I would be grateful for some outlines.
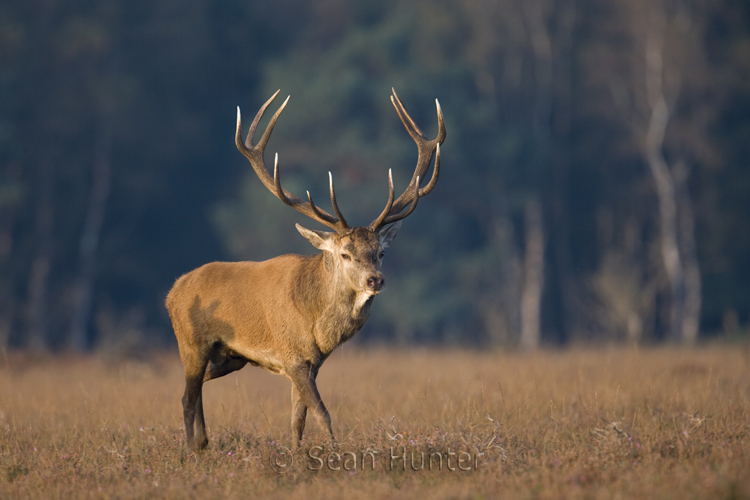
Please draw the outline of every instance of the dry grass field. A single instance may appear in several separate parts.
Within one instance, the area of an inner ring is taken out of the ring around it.
[[[144,361],[115,360],[102,357],[30,359],[17,355],[5,359],[0,370],[0,498],[520,498],[629,498],[721,499],[750,498],[750,354],[746,345],[694,349],[626,349],[574,350],[529,354],[435,350],[362,350],[343,345],[322,368],[318,385],[331,413],[339,445],[335,452],[326,446],[313,421],[308,423],[305,444],[290,455],[290,389],[288,380],[251,367],[203,386],[210,440],[209,449],[197,456],[186,451],[181,420],[182,371],[177,354],[155,355]]]

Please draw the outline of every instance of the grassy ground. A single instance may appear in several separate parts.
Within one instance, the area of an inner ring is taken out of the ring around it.
[[[340,447],[333,454],[311,421],[303,448],[292,454],[283,445],[290,446],[290,387],[286,379],[251,367],[203,386],[210,441],[209,449],[197,456],[186,452],[181,421],[182,374],[178,356],[166,353],[141,362],[101,358],[31,360],[11,356],[0,369],[0,498],[251,498],[256,496],[287,498],[660,498],[691,499],[750,498],[750,351],[745,347],[709,347],[695,350],[655,349],[576,350],[528,355],[498,352],[406,351],[365,351],[344,345],[325,364],[318,379],[321,393],[331,412]]]

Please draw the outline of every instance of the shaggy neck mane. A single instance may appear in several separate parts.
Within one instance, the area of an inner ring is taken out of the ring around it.
[[[321,313],[333,306],[342,311],[346,310],[352,318],[358,318],[364,314],[366,318],[369,313],[369,309],[373,296],[369,295],[363,298],[364,293],[353,289],[347,284],[345,278],[337,272],[331,256],[325,252],[306,258],[300,266],[294,289],[294,301],[299,304],[307,311],[311,313]]]

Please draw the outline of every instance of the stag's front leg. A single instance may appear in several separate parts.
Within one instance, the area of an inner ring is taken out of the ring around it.
[[[294,440],[294,446],[298,447],[301,441],[305,426],[305,422],[307,413],[307,407],[302,400],[301,396],[294,383],[292,383],[292,388],[291,392],[292,398],[292,407],[291,422]]]
[[[319,394],[315,380],[318,371],[312,367],[310,363],[305,362],[298,365],[293,366],[287,373],[298,394],[302,404],[306,407],[303,414],[298,405],[294,405],[292,415],[294,436],[300,438],[304,425],[304,416],[302,418],[302,426],[294,427],[299,420],[295,420],[295,411],[300,411],[301,415],[305,415],[307,410],[311,410],[318,424],[323,431],[328,433],[332,442],[335,443],[335,438],[332,432],[330,415],[323,402]]]

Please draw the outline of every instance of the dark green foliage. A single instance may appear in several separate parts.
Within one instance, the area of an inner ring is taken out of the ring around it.
[[[544,340],[622,339],[623,317],[633,311],[642,321],[644,339],[660,339],[665,329],[666,296],[658,254],[657,200],[641,150],[645,95],[641,75],[644,13],[636,1],[501,1],[271,2],[9,1],[0,6],[0,345],[60,348],[67,347],[74,291],[97,151],[104,151],[113,172],[96,258],[88,343],[121,349],[173,342],[162,300],[176,277],[205,262],[224,259],[265,259],[284,252],[314,252],[294,229],[294,222],[314,226],[267,192],[233,145],[235,105],[241,105],[246,128],[262,102],[278,88],[293,97],[274,134],[268,153],[278,151],[285,188],[302,197],[308,188],[317,202],[327,207],[327,170],[333,173],[340,205],[351,224],[368,224],[386,202],[388,168],[392,168],[397,191],[404,188],[415,166],[416,150],[387,99],[393,86],[428,137],[436,133],[434,98],[441,100],[448,130],[440,182],[409,219],[387,257],[385,270],[390,289],[379,298],[362,340],[516,344],[524,242],[524,207],[531,198],[544,204],[545,277],[542,307]],[[666,2],[665,54],[668,83],[679,77],[664,148],[666,160],[686,164],[703,282],[702,328],[706,334],[748,323],[750,288],[750,170],[747,138],[750,128],[750,8],[744,1]]]

